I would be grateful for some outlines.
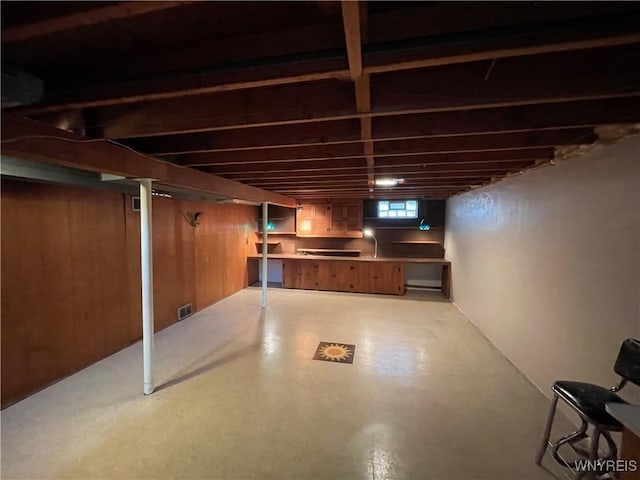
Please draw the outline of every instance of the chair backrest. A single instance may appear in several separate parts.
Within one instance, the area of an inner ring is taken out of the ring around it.
[[[640,339],[629,338],[623,342],[614,366],[614,370],[618,375],[639,386],[640,386]]]

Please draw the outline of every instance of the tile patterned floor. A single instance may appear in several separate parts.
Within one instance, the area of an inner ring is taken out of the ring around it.
[[[180,478],[219,479],[368,479],[527,480],[555,478],[533,464],[550,402],[455,308],[438,294],[410,294],[404,297],[270,289],[268,310],[260,311],[260,289],[249,288],[157,334],[156,343],[158,391],[149,397],[141,396],[141,344],[136,344],[2,411],[2,479],[157,479]],[[334,338],[357,346],[357,358],[353,365],[336,367],[310,358],[320,341]],[[556,426],[568,427],[566,418],[560,414]]]

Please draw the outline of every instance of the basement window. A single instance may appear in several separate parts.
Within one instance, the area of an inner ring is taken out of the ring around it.
[[[378,218],[391,219],[416,219],[418,216],[418,200],[379,200],[377,206],[377,214]]]

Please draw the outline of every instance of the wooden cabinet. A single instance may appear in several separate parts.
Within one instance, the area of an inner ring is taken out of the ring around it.
[[[283,287],[287,288],[310,289],[332,291],[340,291],[368,293],[404,295],[404,267],[402,263],[390,262],[351,261],[343,260],[301,260],[285,259],[283,263]]]
[[[298,207],[296,222],[297,227],[296,232],[298,236],[328,236],[331,231],[332,215],[331,208],[331,204],[324,203],[320,204],[304,204]]]
[[[321,261],[319,267],[319,290],[342,291],[356,291],[357,277],[357,262],[343,261]]]
[[[319,263],[317,262],[302,260],[284,260],[282,270],[282,284],[284,288],[305,289],[318,289],[319,285],[318,277]]]
[[[358,292],[369,293],[393,294],[400,295],[404,294],[404,267],[402,263],[379,262],[363,262],[360,266],[357,283]]]
[[[362,224],[363,220],[361,200],[354,200],[326,203],[312,203],[300,205],[297,211],[297,235],[303,237],[341,237],[362,238]]]

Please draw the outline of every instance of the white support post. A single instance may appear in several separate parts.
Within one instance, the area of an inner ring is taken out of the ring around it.
[[[153,300],[153,272],[152,249],[152,179],[140,179],[140,214],[141,268],[142,292],[143,352],[143,391],[145,395],[152,394],[155,388],[154,381],[154,323]]]
[[[262,308],[265,309],[267,305],[267,283],[268,245],[268,233],[267,229],[268,221],[268,203],[264,202],[262,205]]]

